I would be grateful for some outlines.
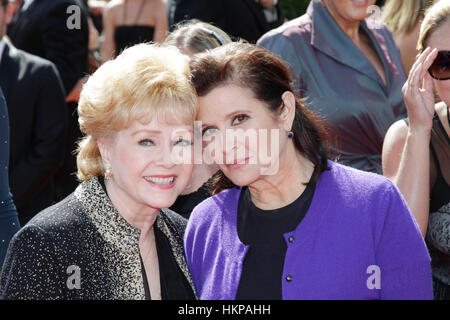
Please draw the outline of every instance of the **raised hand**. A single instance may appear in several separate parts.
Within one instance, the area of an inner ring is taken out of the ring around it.
[[[433,89],[433,82],[428,70],[436,57],[438,52],[436,48],[432,50],[429,46],[418,58],[412,67],[407,80],[402,89],[403,94],[408,114],[411,131],[417,131],[417,130],[429,132],[431,131],[433,117],[435,109],[435,103]],[[421,87],[422,82],[423,82],[423,86]]]

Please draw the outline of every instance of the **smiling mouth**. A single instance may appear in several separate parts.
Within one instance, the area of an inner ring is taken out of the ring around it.
[[[164,178],[160,177],[144,177],[145,180],[153,183],[159,185],[170,185],[174,182],[176,178],[175,176],[171,176],[171,177]]]

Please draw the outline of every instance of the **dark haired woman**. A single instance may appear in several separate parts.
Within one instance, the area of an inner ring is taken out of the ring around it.
[[[191,215],[185,235],[185,246],[188,263],[199,299],[432,299],[432,289],[430,259],[416,223],[396,187],[387,178],[340,165],[328,160],[326,137],[316,115],[304,107],[302,100],[296,98],[290,85],[292,76],[279,58],[264,49],[247,44],[232,43],[195,56],[191,62],[193,81],[199,96],[199,109],[198,120],[202,121],[203,137],[213,159],[218,163],[221,170],[216,186],[216,195],[199,204]]]

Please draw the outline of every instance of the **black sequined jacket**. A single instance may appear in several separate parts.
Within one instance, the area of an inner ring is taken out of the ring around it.
[[[114,299],[137,300],[149,298],[147,285],[138,246],[140,230],[132,226],[119,214],[106,194],[96,177],[80,184],[74,192],[65,199],[40,213],[15,235],[10,244],[0,278],[0,299],[88,299],[95,300]],[[168,275],[168,282],[176,283],[185,282],[184,292],[179,293],[169,291],[165,298],[161,287],[163,298],[184,299],[195,299],[195,290],[184,258],[183,237],[186,220],[177,214],[167,209],[161,209],[154,225],[160,234],[159,240],[167,244],[167,254],[173,262],[173,272]],[[159,251],[158,237],[155,236]]]

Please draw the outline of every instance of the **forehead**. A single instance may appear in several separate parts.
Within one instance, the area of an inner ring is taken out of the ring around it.
[[[432,48],[436,48],[439,50],[450,50],[450,18],[448,18],[446,22],[433,31],[430,35],[427,41],[427,46],[429,46]]]
[[[163,134],[167,133],[171,133],[193,132],[193,124],[189,124],[177,122],[175,119],[172,121],[166,121],[166,119],[161,119],[155,116],[151,121],[147,122],[143,122],[136,120],[132,121],[129,127],[118,132],[127,135],[132,135],[139,132],[146,132],[150,131],[154,133],[158,133]]]
[[[231,84],[229,85],[222,86],[215,88],[206,95],[198,98],[200,107],[199,112],[199,117],[206,115],[214,115],[218,117],[228,114],[239,108],[251,109],[258,101],[254,96],[253,92],[249,88],[245,88]]]

